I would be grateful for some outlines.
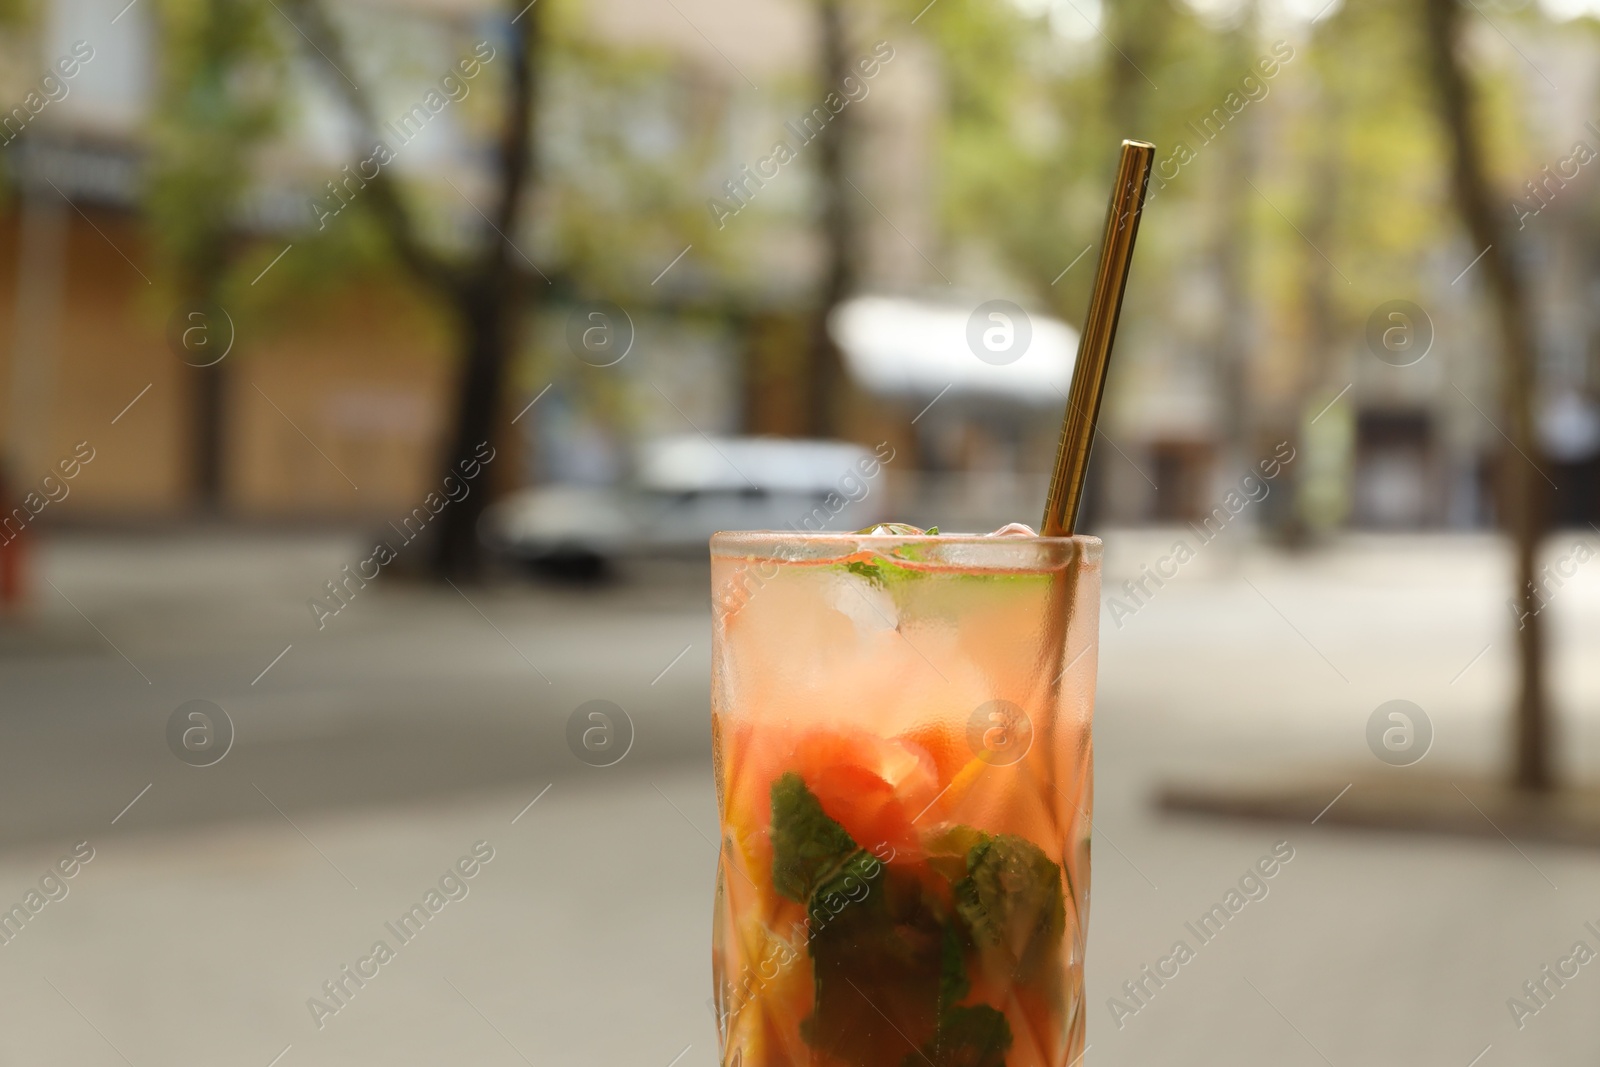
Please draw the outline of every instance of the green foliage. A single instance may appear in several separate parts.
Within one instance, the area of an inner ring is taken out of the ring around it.
[[[1154,391],[1184,363],[1206,362],[1205,374],[1226,395],[1241,381],[1240,410],[1224,395],[1224,420],[1231,424],[1295,417],[1321,381],[1350,379],[1338,364],[1376,305],[1399,296],[1440,303],[1455,296],[1439,292],[1476,250],[1464,250],[1448,192],[1449,151],[1440,134],[1421,39],[1421,5],[1383,0],[1345,0],[1310,25],[1261,0],[1238,0],[1225,16],[1199,13],[1227,6],[1186,0],[1102,0],[1099,28],[1090,28],[1083,6],[1060,0],[1006,2],[897,0],[934,55],[942,92],[935,174],[943,249],[935,256],[966,290],[1021,292],[1068,323],[1081,321],[1094,264],[1092,254],[1062,276],[1081,251],[1098,245],[1117,142],[1127,136],[1153,141],[1159,163],[1184,144],[1193,155],[1151,198],[1123,314],[1122,355],[1108,387],[1106,425],[1119,426],[1129,390]],[[1492,160],[1507,231],[1516,231],[1510,200],[1582,130],[1552,131],[1544,69],[1557,77],[1564,39],[1593,41],[1600,23],[1590,18],[1555,27],[1537,3],[1473,13],[1472,54],[1485,158]],[[1296,52],[1215,138],[1195,129],[1282,39]]]
[[[43,5],[42,0],[0,0],[0,30],[11,32],[20,31],[25,33],[38,31]]]
[[[680,263],[676,270],[705,272],[721,293],[736,292],[752,279],[750,271],[737,269],[729,241],[712,239],[712,218],[705,206],[699,180],[717,164],[726,102],[713,98],[678,59],[660,50],[616,46],[594,38],[575,19],[558,21],[546,60],[546,122],[538,244],[561,265],[578,290],[627,302],[688,244],[695,245],[694,263]]]
[[[213,293],[229,260],[242,199],[253,183],[257,149],[281,126],[286,59],[272,19],[277,18],[267,0],[159,0],[157,11],[162,60],[158,90],[159,100],[150,132],[151,163],[146,199],[147,219],[179,288],[186,296]]]
[[[1092,180],[1109,156],[1095,117],[1100,89],[1094,72],[1057,47],[1045,18],[1028,18],[1012,5],[973,0],[940,0],[916,24],[938,52],[946,94],[938,145],[939,207],[949,243],[961,254],[994,261],[1047,304],[1073,320],[1081,314],[1074,277],[1065,290],[1050,284],[1082,246],[1094,239],[1103,214],[1103,195]]]
[[[1124,317],[1124,346],[1207,353],[1236,340],[1215,323],[1240,309],[1192,311],[1226,275],[1251,298],[1250,314],[1264,339],[1301,339],[1310,291],[1326,256],[1341,271],[1326,285],[1333,333],[1350,334],[1378,301],[1409,291],[1458,231],[1444,197],[1446,156],[1433,114],[1414,4],[1348,0],[1314,27],[1280,23],[1282,12],[1245,0],[1231,19],[1202,18],[1186,0],[1104,0],[1098,30],[1067,0],[896,0],[853,15],[862,31],[877,18],[900,55],[871,90],[910,76],[920,48],[936,92],[930,182],[938,230],[926,252],[964,288],[1015,288],[1069,323],[1081,319],[1095,259],[1061,272],[1100,237],[1108,180],[1121,137],[1156,141],[1159,160],[1184,141],[1196,154],[1153,200]],[[646,301],[677,315],[685,302],[716,315],[770,301],[795,272],[787,251],[813,222],[815,150],[809,147],[722,230],[706,207],[706,195],[770,147],[768,136],[817,98],[811,72],[763,77],[760,95],[708,83],[694,63],[672,47],[623,45],[597,31],[578,0],[541,0],[548,8],[541,56],[537,188],[527,230],[510,236],[555,280],[554,297],[605,297],[635,309]],[[292,255],[255,289],[246,284],[283,246],[239,246],[229,230],[296,122],[294,69],[327,76],[269,0],[155,0],[161,59],[146,206],[169,276],[182,291],[228,286],[259,304],[329,300],[349,277],[403,278],[363,199],[320,234],[308,224]],[[1495,61],[1478,63],[1486,149],[1509,201],[1545,162],[1522,96],[1540,77],[1494,36],[1484,35]],[[335,13],[365,89],[401,88],[404,97],[438,76],[426,44],[437,44],[437,24],[339,8]],[[1201,144],[1190,124],[1220,104],[1279,34],[1292,38],[1298,55],[1215,143]],[[430,243],[461,254],[459,195],[436,180],[395,174]],[[498,130],[508,65],[491,63],[459,108],[473,149],[490,150]],[[1552,32],[1535,4],[1514,12],[1493,8],[1488,17],[1508,33]],[[1297,345],[1262,344],[1277,361],[1315,371]],[[649,282],[690,243],[694,249],[657,288]],[[0,19],[29,12],[25,0],[0,0]],[[614,373],[583,393],[622,388]],[[1560,31],[1595,38],[1589,19]],[[850,105],[870,114],[876,97]],[[739,130],[764,131],[747,144]]]

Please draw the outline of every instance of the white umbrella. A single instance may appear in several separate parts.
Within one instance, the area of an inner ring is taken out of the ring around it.
[[[1068,392],[1079,334],[1057,319],[988,304],[974,308],[887,297],[860,297],[842,303],[829,319],[830,334],[842,352],[847,369],[868,392],[888,396],[932,397],[945,392],[994,396],[1041,407],[1059,406]]]

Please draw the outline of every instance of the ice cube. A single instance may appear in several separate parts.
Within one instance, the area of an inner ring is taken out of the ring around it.
[[[836,610],[851,620],[861,634],[872,634],[896,629],[899,623],[896,603],[881,581],[875,581],[863,574],[850,571],[837,571],[829,575],[828,603]]]
[[[855,532],[857,535],[876,536],[920,536],[937,532],[937,526],[930,531],[908,524],[888,522],[884,522]]]

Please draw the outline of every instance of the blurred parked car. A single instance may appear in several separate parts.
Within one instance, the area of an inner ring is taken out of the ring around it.
[[[654,555],[705,555],[709,537],[718,530],[777,529],[848,531],[885,519],[884,465],[895,457],[887,444],[872,450],[853,444],[823,440],[685,435],[652,440],[639,448],[633,483],[616,486],[551,485],[523,490],[497,503],[485,517],[485,537],[500,554],[543,575],[582,578],[599,577],[611,562],[627,557]]]

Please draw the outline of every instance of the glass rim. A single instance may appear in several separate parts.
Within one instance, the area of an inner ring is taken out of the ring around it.
[[[874,545],[935,542],[956,545],[1048,545],[1053,546],[1073,544],[1088,545],[1103,545],[1103,540],[1096,535],[1078,534],[1067,536],[1025,536],[964,533],[908,534],[866,534],[838,531],[735,530],[714,532],[710,539],[711,545],[762,545],[799,540],[827,543],[853,542]]]
[[[1103,558],[1103,542],[1099,537],[1082,534],[1064,537],[995,536],[990,534],[859,534],[829,531],[800,533],[777,530],[751,530],[747,531],[718,531],[709,540],[709,554],[713,560],[770,560],[790,564],[813,564],[844,559],[864,553],[899,560],[910,566],[999,567],[1007,571],[1018,566],[1054,569],[1064,565],[1096,565]],[[938,562],[921,554],[933,549],[939,550],[943,560]]]

